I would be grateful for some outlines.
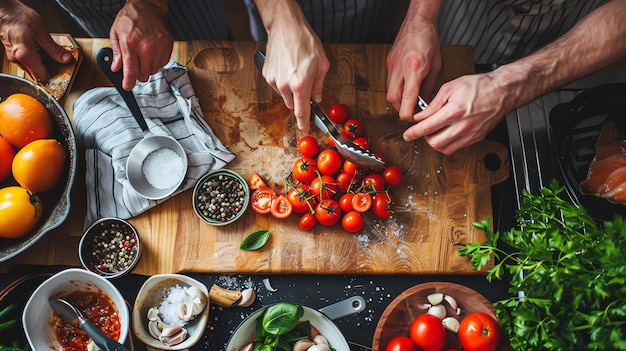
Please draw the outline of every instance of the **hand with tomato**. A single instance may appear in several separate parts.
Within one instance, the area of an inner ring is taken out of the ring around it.
[[[8,60],[17,64],[36,80],[42,82],[47,82],[50,77],[49,67],[46,67],[45,59],[49,58],[58,63],[65,64],[72,62],[73,58],[72,54],[54,41],[45,27],[41,16],[34,10],[18,0],[2,0],[0,4],[0,37],[4,46]]]
[[[255,2],[268,36],[266,50],[266,58],[262,73],[266,80],[281,96],[287,108],[293,110],[297,121],[298,127],[303,133],[308,133],[310,129],[310,100],[321,102],[322,98],[324,79],[329,69],[330,64],[320,40],[310,26],[297,2],[292,0],[283,1],[263,0],[256,0]]]

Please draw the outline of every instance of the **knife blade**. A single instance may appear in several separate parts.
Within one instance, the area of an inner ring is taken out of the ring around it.
[[[349,140],[344,138],[336,127],[324,111],[318,104],[311,100],[311,111],[315,118],[315,125],[323,132],[331,137],[339,153],[345,158],[350,161],[363,166],[381,166],[385,164],[383,160],[369,151]],[[265,57],[264,51],[255,51],[254,58],[255,64],[258,70],[262,71],[264,65]]]
[[[48,301],[53,310],[59,314],[62,320],[66,323],[71,324],[76,320],[78,320],[79,325],[102,351],[130,351],[126,347],[103,333],[88,320],[89,319],[84,318],[81,312],[69,302],[65,300],[57,298],[50,298]]]

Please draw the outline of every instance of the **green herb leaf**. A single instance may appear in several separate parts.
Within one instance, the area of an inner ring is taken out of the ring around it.
[[[262,247],[268,241],[270,234],[270,230],[257,230],[248,235],[240,244],[240,249],[249,251],[258,249]]]
[[[263,314],[262,324],[263,328],[268,334],[277,335],[283,335],[294,329],[297,325],[299,320],[303,315],[304,311],[303,307],[300,305],[282,302],[268,307]]]

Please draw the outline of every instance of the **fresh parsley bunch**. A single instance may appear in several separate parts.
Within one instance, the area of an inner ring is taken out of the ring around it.
[[[487,280],[502,279],[508,272],[510,281],[509,292],[516,296],[495,303],[500,323],[509,335],[511,346],[516,350],[626,350],[626,220],[618,216],[599,225],[589,216],[585,209],[574,205],[558,197],[563,189],[555,180],[549,186],[542,188],[538,196],[525,192],[516,217],[517,227],[501,234],[492,230],[489,218],[473,226],[486,233],[487,241],[482,244],[468,244],[459,249],[461,256],[470,256],[473,268],[479,270],[494,258],[496,263],[487,273]]]

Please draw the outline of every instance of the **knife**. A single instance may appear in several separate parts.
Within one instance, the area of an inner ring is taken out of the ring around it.
[[[104,334],[87,319],[85,319],[80,311],[69,302],[65,300],[56,298],[48,299],[48,301],[53,310],[59,314],[64,322],[70,324],[77,320],[79,321],[79,325],[102,351],[130,351],[126,347],[108,336]]]
[[[315,118],[315,124],[320,130],[331,137],[339,153],[346,159],[357,164],[364,166],[381,166],[386,163],[379,157],[351,141],[343,137],[322,108],[311,99],[311,111]],[[254,58],[255,64],[258,70],[262,71],[265,59],[264,51],[255,51]]]

